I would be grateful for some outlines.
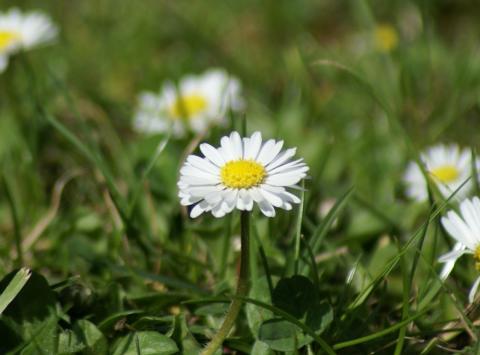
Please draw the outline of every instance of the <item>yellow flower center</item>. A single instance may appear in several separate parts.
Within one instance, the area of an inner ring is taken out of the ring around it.
[[[380,25],[375,28],[374,33],[374,37],[375,45],[378,50],[382,52],[389,52],[397,47],[399,39],[397,32],[393,26],[386,24]]]
[[[474,252],[475,267],[477,271],[480,271],[480,245],[478,246],[477,246]]]
[[[232,161],[225,164],[221,169],[220,173],[222,182],[225,186],[236,189],[245,188],[247,189],[261,184],[266,176],[265,168],[260,164],[252,160],[242,160]]]
[[[202,95],[196,94],[187,95],[178,97],[168,111],[171,117],[175,119],[185,118],[189,119],[200,113],[206,109],[208,105],[206,98]]]
[[[454,166],[450,165],[443,165],[445,166],[440,166],[431,170],[431,174],[442,183],[450,183],[458,179],[458,178],[460,174],[459,170]]]
[[[20,39],[20,34],[16,32],[3,30],[0,30],[0,51],[2,51],[6,49]]]

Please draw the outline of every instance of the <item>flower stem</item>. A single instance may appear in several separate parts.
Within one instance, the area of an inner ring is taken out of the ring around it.
[[[236,296],[246,296],[249,288],[249,245],[250,213],[247,211],[241,211],[241,246],[240,267],[236,292]],[[200,355],[212,355],[220,347],[235,323],[242,306],[243,302],[240,298],[235,298],[231,303],[222,325],[203,351]]]

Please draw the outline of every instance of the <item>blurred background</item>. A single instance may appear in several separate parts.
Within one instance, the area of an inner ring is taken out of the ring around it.
[[[263,136],[286,140],[286,146],[296,146],[311,168],[306,197],[307,230],[311,231],[340,195],[355,184],[357,198],[332,233],[333,249],[346,244],[352,254],[378,256],[368,267],[372,271],[397,250],[393,247],[379,256],[373,252],[385,246],[379,242],[390,227],[371,212],[372,208],[394,217],[404,229],[412,229],[424,214],[424,208],[406,201],[402,180],[405,167],[417,150],[438,143],[453,143],[477,148],[480,125],[480,8],[475,0],[404,1],[267,0],[171,1],[145,0],[53,1],[49,2],[2,0],[1,11],[13,7],[46,12],[59,27],[58,42],[15,57],[0,78],[0,165],[6,185],[0,196],[0,274],[5,274],[15,267],[15,233],[22,235],[26,264],[43,272],[53,283],[74,275],[85,275],[81,283],[89,289],[106,289],[112,284],[134,293],[145,288],[143,276],[122,269],[125,265],[220,290],[227,286],[216,283],[223,274],[221,260],[225,222],[206,216],[199,221],[188,221],[178,203],[176,188],[177,172],[192,137],[169,142],[146,179],[141,178],[163,136],[134,133],[132,120],[140,91],[158,91],[165,80],[180,80],[184,75],[202,72],[213,67],[224,68],[242,81],[249,133],[261,129]],[[264,219],[257,221],[259,230],[280,236],[276,239],[263,237],[273,270],[280,270],[293,233],[294,214],[281,213],[275,225]],[[102,159],[100,164],[89,161],[85,154],[38,113],[40,105]],[[138,202],[131,215],[134,222],[133,233],[118,208],[118,200],[130,201],[138,189]],[[339,261],[342,272],[329,271],[332,285],[341,281],[358,256],[349,254]],[[214,144],[228,129],[217,127],[204,138]],[[149,290],[162,289],[167,281],[147,277]],[[234,284],[234,257],[229,255],[229,266],[227,284]],[[151,248],[157,250],[147,267],[141,250]],[[238,128],[240,117],[233,117],[232,128]],[[115,197],[110,185],[113,180],[119,196]],[[134,235],[132,245],[124,235]],[[107,170],[112,180],[104,177]]]

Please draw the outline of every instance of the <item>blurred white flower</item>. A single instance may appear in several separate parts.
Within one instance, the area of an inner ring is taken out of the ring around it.
[[[474,257],[476,270],[480,272],[480,200],[477,196],[472,199],[467,199],[460,203],[460,215],[453,211],[449,211],[446,216],[441,219],[442,224],[446,230],[457,242],[453,249],[449,253],[445,254],[439,258],[439,262],[446,263],[440,275],[442,279],[446,279],[453,268],[458,258],[465,254],[470,254]],[[470,303],[473,302],[476,293],[480,282],[480,277],[477,277],[470,290],[468,298]]]
[[[471,159],[471,152],[467,149],[461,149],[456,145],[439,145],[431,147],[420,155],[420,159],[424,164],[426,170],[436,184],[443,196],[448,197],[456,190],[470,177],[472,172]],[[428,197],[427,184],[422,172],[416,162],[410,162],[405,173],[404,178],[407,188],[406,192],[409,197],[418,201],[425,201]],[[455,197],[460,199],[466,196],[472,190],[473,182],[471,178],[457,193]],[[478,159],[475,166],[480,167],[480,162]]]
[[[56,38],[58,31],[56,27],[46,15],[38,11],[34,11],[23,14],[19,9],[13,8],[6,12],[0,14],[0,72],[6,68],[8,63],[8,56],[18,51],[23,50],[30,49],[37,46],[51,42]]]
[[[368,30],[354,32],[348,39],[347,45],[355,55],[362,56],[374,52],[378,52],[387,54],[393,51],[398,47],[400,40],[400,35],[395,26],[388,23],[381,23]]]
[[[241,250],[241,237],[239,235],[235,235],[232,239],[232,247],[235,252],[240,252]]]
[[[160,93],[144,92],[140,94],[139,101],[134,120],[134,126],[137,131],[144,133],[159,133],[171,130],[175,137],[182,137],[186,131],[190,130],[196,133],[201,133],[207,130],[212,123],[224,123],[227,110],[238,111],[243,108],[244,102],[240,94],[241,88],[240,82],[222,69],[212,69],[199,76],[187,76],[181,80],[178,86],[170,82],[165,83]]]
[[[423,30],[423,21],[421,11],[418,7],[411,3],[405,2],[402,8],[399,12],[399,27],[402,34],[402,38],[408,41],[412,41],[420,35]]]
[[[255,201],[265,216],[270,217],[275,217],[275,207],[287,210],[292,210],[292,203],[300,204],[300,199],[285,189],[294,187],[304,177],[309,169],[302,159],[292,160],[296,152],[296,147],[282,151],[283,141],[268,140],[262,144],[262,138],[260,132],[253,133],[251,137],[241,138],[237,132],[233,132],[228,136],[224,136],[221,140],[221,147],[216,148],[206,143],[199,145],[204,158],[193,155],[188,156],[186,161],[180,171],[180,179],[178,183],[181,204],[185,206],[194,205],[190,214],[193,219],[205,212],[210,212],[217,218],[222,217],[234,209],[251,211]]]

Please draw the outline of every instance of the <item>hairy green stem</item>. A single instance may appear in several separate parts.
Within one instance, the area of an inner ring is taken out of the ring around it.
[[[241,245],[240,268],[236,292],[236,296],[243,297],[247,295],[249,287],[249,223],[250,213],[247,211],[241,211]],[[240,298],[235,298],[231,303],[222,325],[203,351],[200,355],[212,355],[220,347],[235,323],[242,306],[243,302]]]

